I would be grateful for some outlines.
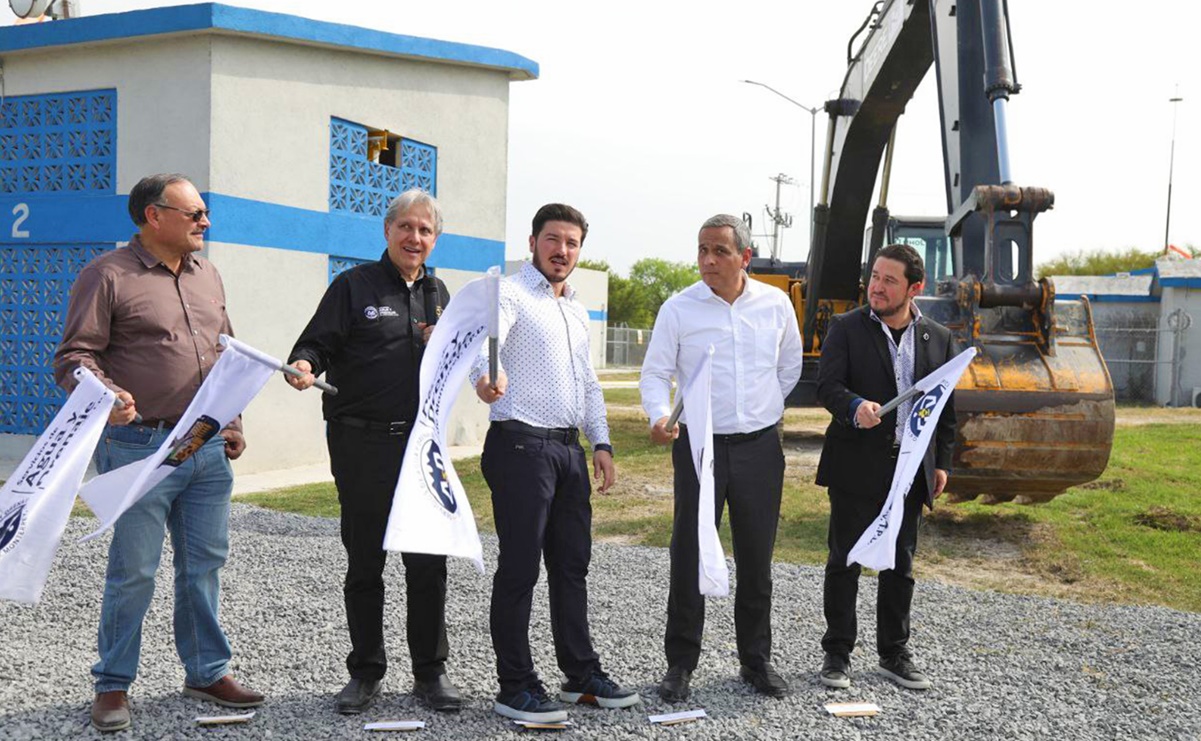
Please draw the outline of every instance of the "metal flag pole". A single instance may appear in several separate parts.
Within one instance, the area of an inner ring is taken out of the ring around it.
[[[337,395],[338,389],[334,386],[326,382],[319,379],[314,379],[314,386],[320,389],[324,392],[332,396]],[[297,378],[301,378],[304,374],[295,368],[289,365],[281,363],[278,369],[287,375]]]
[[[881,417],[894,409],[903,403],[924,393],[919,387],[915,386],[902,393],[879,408],[876,413],[877,417]]]
[[[486,283],[488,308],[488,321],[487,326],[489,365],[489,377],[492,387],[496,388],[498,373],[499,299],[500,266],[492,266],[486,271]]]
[[[218,341],[225,347],[231,347],[236,345],[238,351],[247,356],[267,366],[275,369],[295,378],[302,378],[304,374],[297,369],[255,348],[228,335],[221,334]],[[314,386],[332,396],[338,394],[338,389],[333,385],[318,379],[314,379]]]

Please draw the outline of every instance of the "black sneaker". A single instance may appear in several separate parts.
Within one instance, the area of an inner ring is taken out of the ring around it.
[[[510,695],[498,694],[494,704],[494,713],[516,720],[539,723],[559,723],[568,720],[567,711],[559,704],[550,699],[540,682],[530,687]]]
[[[851,684],[850,675],[850,663],[848,659],[834,653],[826,653],[820,673],[819,680],[824,686],[837,689],[849,688]]]
[[[879,664],[879,673],[905,688],[917,690],[923,690],[931,688],[931,682],[923,673],[918,670],[908,656],[902,655],[893,657],[881,657]]]
[[[623,708],[638,704],[641,700],[639,695],[633,690],[623,689],[603,672],[598,670],[582,683],[569,680],[561,684],[559,699],[565,703],[594,705],[606,709]]]

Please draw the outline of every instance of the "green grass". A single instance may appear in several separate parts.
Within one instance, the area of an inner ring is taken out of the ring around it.
[[[641,406],[641,396],[638,388],[604,388],[603,392],[606,405],[634,406]]]
[[[1201,612],[1201,497],[1201,426],[1190,424],[1153,424],[1117,428],[1109,467],[1098,481],[1071,489],[1045,505],[1024,506],[1011,503],[991,506],[970,502],[943,508],[933,520],[934,528],[959,527],[1011,542],[1020,548],[1024,570],[1066,585],[1079,585],[1108,601],[1161,604]]]
[[[1100,481],[1070,490],[1049,503],[1031,506],[1007,504],[989,506],[973,502],[938,507],[923,530],[918,559],[919,575],[934,573],[956,577],[987,562],[990,549],[1001,548],[1004,560],[993,579],[968,582],[1005,590],[1069,596],[1076,599],[1159,604],[1201,612],[1201,472],[1201,426],[1193,424],[1152,424],[1117,428],[1110,466]],[[618,463],[618,482],[607,496],[593,496],[594,532],[597,539],[666,547],[671,531],[671,464],[668,448],[651,445],[640,411],[614,410],[609,417]],[[786,474],[776,556],[779,561],[819,564],[825,561],[828,512],[825,490],[812,484],[812,473],[790,467]],[[241,501],[290,512],[332,517],[338,512],[334,488],[327,483],[241,497]],[[490,495],[480,473],[478,457],[455,462],[482,531],[493,530]],[[732,552],[726,525],[721,532],[727,553]],[[1030,578],[1010,579],[1016,573]]]

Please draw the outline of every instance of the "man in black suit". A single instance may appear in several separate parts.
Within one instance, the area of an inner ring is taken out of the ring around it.
[[[912,401],[882,416],[877,413],[881,406],[955,355],[950,330],[922,316],[913,300],[924,287],[924,265],[914,248],[896,243],[880,249],[874,261],[868,288],[868,305],[834,318],[822,345],[817,392],[820,402],[832,413],[815,482],[828,488],[831,510],[828,538],[829,555],[825,570],[824,605],[827,630],[821,641],[825,655],[819,680],[828,687],[843,688],[850,686],[850,658],[857,636],[856,604],[860,564],[847,564],[848,552],[878,515],[889,491],[898,455],[898,424],[908,416]],[[908,648],[913,587],[912,566],[923,503],[930,507],[945,487],[952,459],[955,423],[953,396],[947,403],[905,503],[894,567],[878,576],[877,646],[882,674],[908,689],[929,688],[930,681],[914,666]]]

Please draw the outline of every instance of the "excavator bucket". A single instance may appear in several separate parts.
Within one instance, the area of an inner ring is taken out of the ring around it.
[[[1031,321],[1037,315],[1020,307],[966,308],[947,298],[918,299],[922,310],[951,328],[962,346],[975,345],[978,354],[957,385],[954,400],[958,423],[956,453],[947,489],[951,502],[980,498],[987,503],[1014,501],[1032,503],[1047,501],[1071,487],[1097,478],[1106,468],[1112,444],[1115,408],[1112,383],[1093,334],[1090,308],[1087,301],[1054,301],[1052,343],[1041,342],[1043,334]]]

